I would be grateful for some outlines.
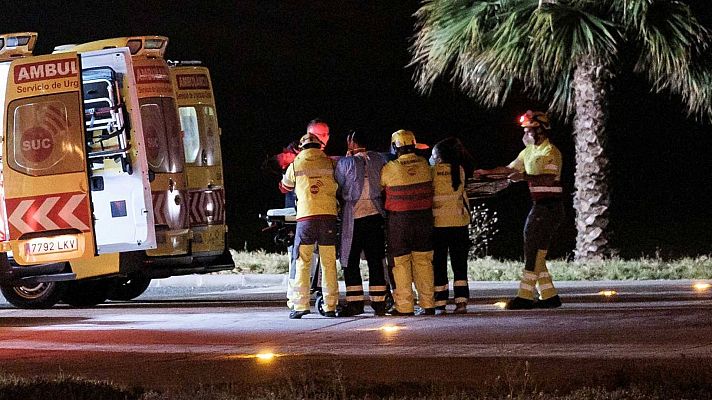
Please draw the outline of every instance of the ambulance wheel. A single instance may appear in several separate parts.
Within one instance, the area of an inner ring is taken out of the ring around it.
[[[324,305],[324,298],[322,293],[317,291],[316,296],[315,305],[317,310],[321,316],[325,316]]]
[[[131,276],[116,278],[108,294],[108,299],[112,300],[129,301],[143,294],[150,284],[151,279],[142,275],[129,275]]]
[[[68,282],[67,290],[62,299],[63,302],[74,307],[90,307],[102,303],[107,299],[113,283],[113,279],[101,279],[97,280],[84,280]]]
[[[392,293],[389,291],[388,291],[385,296],[385,304],[386,310],[389,310],[393,308],[395,303],[394,304],[394,299]]]
[[[60,301],[66,290],[66,282],[48,282],[46,283],[39,283],[33,286],[19,286],[1,285],[0,290],[7,301],[15,307],[25,309],[41,309],[50,308]]]

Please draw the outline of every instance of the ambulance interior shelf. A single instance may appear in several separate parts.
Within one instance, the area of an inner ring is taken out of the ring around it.
[[[121,85],[121,74],[117,74],[111,67],[97,67],[83,70],[82,75],[85,110],[85,123],[87,134],[88,155],[93,169],[104,168],[104,160],[110,158],[120,165],[124,172],[131,173],[131,164],[128,158],[129,146],[129,137],[124,105],[121,99],[120,89]]]

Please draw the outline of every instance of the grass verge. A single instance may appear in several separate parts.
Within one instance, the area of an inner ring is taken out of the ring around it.
[[[418,385],[408,384],[347,387],[342,379],[320,382],[311,377],[285,379],[268,385],[247,387],[243,385],[197,386],[193,389],[180,391],[157,391],[138,388],[127,389],[109,382],[62,376],[54,378],[41,377],[33,378],[22,378],[11,375],[0,374],[0,400],[22,400],[46,398],[56,400],[239,400],[247,399],[264,400],[287,400],[304,399],[327,400],[374,400],[378,399],[399,400],[502,400],[506,399],[535,400],[616,400],[623,399],[646,400],[681,399],[711,399],[710,387],[706,385],[683,385],[658,382],[657,386],[649,385],[630,385],[623,388],[586,387],[563,393],[548,393],[540,391],[526,383],[526,377],[514,383],[504,383],[483,391],[440,385]]]
[[[644,258],[631,260],[611,259],[598,262],[579,263],[556,260],[548,261],[549,269],[556,280],[585,280],[589,281],[602,280],[692,279],[712,279],[712,258],[705,256],[694,258],[685,258],[674,260],[665,260],[658,258]],[[231,250],[236,267],[228,273],[253,273],[282,274],[288,272],[289,261],[287,254],[266,253],[265,251],[239,252]],[[483,258],[469,261],[468,272],[470,280],[491,281],[510,281],[519,279],[524,264],[520,261],[498,260],[490,258]],[[362,273],[367,274],[366,263],[362,260]]]

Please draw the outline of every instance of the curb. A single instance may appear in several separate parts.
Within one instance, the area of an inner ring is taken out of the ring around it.
[[[218,288],[242,289],[268,287],[286,287],[288,280],[287,274],[211,274],[207,275],[188,275],[152,280],[150,288],[182,287]],[[619,281],[608,280],[604,281],[554,281],[557,287],[568,291],[591,290],[626,290],[655,289],[666,290],[691,288],[696,282],[709,282],[709,280],[635,280]],[[519,285],[519,281],[469,281],[470,290],[509,290],[516,289]],[[339,285],[344,285],[342,280]]]
[[[218,288],[242,289],[253,288],[281,286],[287,287],[288,276],[285,274],[217,274],[215,275],[191,275],[177,276],[161,279],[153,279],[149,288],[183,287]]]

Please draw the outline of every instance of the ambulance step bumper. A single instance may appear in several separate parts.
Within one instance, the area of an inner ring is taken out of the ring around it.
[[[21,285],[26,286],[35,285],[41,283],[59,282],[68,281],[72,281],[76,280],[76,273],[60,273],[58,274],[46,275],[34,276],[23,278],[17,280]]]

